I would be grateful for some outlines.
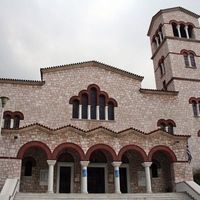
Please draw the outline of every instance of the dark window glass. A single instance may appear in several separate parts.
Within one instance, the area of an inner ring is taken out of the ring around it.
[[[184,53],[183,56],[184,56],[185,66],[189,66],[188,54],[186,53]]]
[[[166,131],[166,124],[165,123],[161,123],[160,126],[161,130]]]
[[[178,31],[176,27],[178,25],[176,23],[172,23],[172,27],[174,36],[177,37],[178,37]]]
[[[104,120],[105,118],[105,96],[104,95],[100,95],[99,98],[99,102],[100,116],[100,120]]]
[[[108,120],[114,120],[114,104],[111,102],[109,102],[108,105]]]
[[[87,94],[83,94],[82,97],[82,119],[87,119],[88,117],[88,95]]]
[[[169,123],[168,126],[168,133],[173,134],[174,132],[173,124]]]
[[[91,88],[90,93],[91,107],[91,119],[96,119],[96,113],[97,99],[97,92],[96,88]]]
[[[14,123],[13,128],[15,129],[19,128],[20,122],[20,116],[15,116],[14,119]]]
[[[190,24],[188,27],[189,38],[192,38],[193,37],[193,33],[192,35],[193,31],[193,28]]]
[[[194,116],[197,116],[198,115],[197,108],[197,102],[193,101],[192,104]]]
[[[191,63],[192,68],[193,67],[196,67],[195,59],[193,54],[189,54],[190,59]]]
[[[79,101],[78,100],[74,100],[73,103],[73,116],[71,117],[75,118],[79,118]]]
[[[32,161],[28,160],[29,161],[26,161],[25,165],[25,169],[24,176],[32,176]]]
[[[182,39],[183,38],[187,38],[186,32],[185,29],[185,25],[183,24],[181,24],[180,29]]]
[[[11,115],[7,114],[4,118],[4,127],[5,129],[9,129],[11,125]]]

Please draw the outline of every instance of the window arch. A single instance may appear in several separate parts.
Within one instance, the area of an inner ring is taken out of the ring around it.
[[[105,111],[106,101],[106,97],[104,95],[100,95],[99,98],[99,108],[100,116],[100,120],[105,120]]]
[[[88,108],[87,110],[88,104],[88,95],[89,94],[85,93],[81,95],[83,96],[81,97],[82,99],[82,119],[87,119],[88,117]]]
[[[17,111],[14,112],[10,111],[5,111],[3,115],[4,123],[4,128],[7,129],[13,128],[15,129],[19,128],[20,124],[20,121],[24,119],[24,115],[21,112]]]
[[[191,97],[189,100],[189,103],[192,104],[192,108],[194,116],[195,117],[196,117],[200,116],[200,98]]]
[[[74,102],[72,103],[73,105],[72,117],[75,118],[79,118],[79,100],[76,99],[72,101]]]
[[[180,53],[183,55],[184,61],[186,67],[196,68],[196,64],[195,59],[196,54],[192,51],[191,50],[187,50],[183,49]]]
[[[157,49],[163,41],[164,39],[163,31],[162,30],[162,24],[160,24],[158,29],[156,31],[153,37],[152,38],[152,42],[156,47]]]
[[[91,110],[91,119],[96,119],[97,117],[97,112],[96,114],[97,108],[96,109],[97,105],[97,89],[94,87],[90,89],[90,96]]]
[[[189,38],[194,38],[193,32],[193,28],[195,27],[192,23],[178,22],[173,20],[171,21],[170,22],[170,23],[172,26],[173,33],[175,37],[184,38],[191,39]]]
[[[174,121],[170,119],[166,120],[164,119],[160,119],[159,121],[158,119],[157,126],[161,128],[160,129],[169,133],[170,134],[174,134],[174,127],[176,127],[176,125]]]
[[[113,102],[109,101],[111,102],[108,102],[108,119],[110,120],[114,120],[114,106]]]
[[[11,112],[4,112],[4,117],[3,115],[4,123],[4,128],[7,129],[11,128],[11,124],[12,114]]]
[[[162,56],[158,63],[158,67],[160,71],[160,76],[162,77],[165,73],[165,67],[164,60],[164,56]]]
[[[117,103],[114,98],[109,98],[108,94],[105,92],[100,90],[100,89],[97,85],[93,84],[92,84],[88,86],[87,90],[84,90],[80,91],[78,96],[75,96],[71,97],[69,103],[72,104],[72,118],[86,119],[105,120],[114,120],[115,109],[113,108],[117,107]]]

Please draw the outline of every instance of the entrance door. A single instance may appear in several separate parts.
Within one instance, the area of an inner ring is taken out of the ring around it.
[[[88,167],[88,192],[91,193],[105,193],[105,168],[101,167]]]
[[[59,179],[59,193],[70,193],[71,185],[71,167],[67,166],[60,166]]]
[[[120,170],[120,188],[122,193],[128,193],[127,182],[127,168],[123,167],[121,167]]]

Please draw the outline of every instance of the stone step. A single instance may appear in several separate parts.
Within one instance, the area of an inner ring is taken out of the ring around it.
[[[144,193],[121,194],[82,194],[78,193],[70,194],[57,194],[37,193],[17,193],[17,194],[14,200],[62,200],[66,199],[67,200],[80,200],[84,199],[95,200],[101,199],[100,200],[104,199],[109,200],[120,200],[118,199],[125,200],[192,200],[187,194],[183,193],[154,193],[150,194]]]

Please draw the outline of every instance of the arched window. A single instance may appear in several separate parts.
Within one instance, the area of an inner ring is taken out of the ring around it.
[[[73,106],[72,117],[75,118],[79,118],[79,100],[74,99],[76,100],[73,101]]]
[[[196,101],[192,101],[192,105],[194,116],[198,116],[198,112],[197,103]]]
[[[114,120],[114,106],[113,102],[108,102],[108,120]]]
[[[4,117],[4,128],[7,129],[11,128],[11,120],[12,116],[9,114],[5,114]]]
[[[101,91],[99,87],[94,84],[92,84],[87,87],[87,90],[82,90],[80,91],[78,96],[74,96],[70,98],[69,103],[73,105],[72,112],[72,117],[74,118],[81,119],[85,119],[92,120],[90,119],[101,120],[114,120],[114,107],[117,107],[117,103],[114,99],[109,97],[107,93],[105,91]]]
[[[161,130],[165,131],[171,134],[174,134],[174,127],[176,127],[176,125],[174,121],[170,119],[166,120],[164,119],[160,119],[159,121],[158,119],[157,126],[161,128]]]
[[[185,29],[185,25],[183,24],[180,25],[180,31],[182,39],[183,38],[187,38],[186,32]]]
[[[17,116],[14,116],[14,121],[13,128],[15,129],[19,128],[20,123],[20,119],[21,119],[19,115],[15,115]]]
[[[185,66],[189,67],[189,58],[187,53],[186,52],[184,53],[183,54],[185,65]]]
[[[186,50],[182,50],[181,52],[183,55],[186,68],[187,67],[196,68],[195,55],[195,53],[189,50],[190,51]]]
[[[163,121],[161,124],[160,122],[160,126],[161,130],[166,131],[166,125]]]
[[[174,127],[172,123],[168,123],[168,133],[173,134],[174,132]]]
[[[194,59],[194,54],[190,53],[189,56],[191,64],[191,67],[196,67],[195,58]]]
[[[193,26],[192,25],[188,25],[188,30],[189,38],[194,38],[193,33]]]
[[[88,117],[88,95],[87,94],[83,94],[82,97],[82,119],[87,119]]]
[[[97,99],[97,92],[96,88],[91,88],[90,93],[91,107],[91,119],[96,119],[97,115],[96,117],[96,113]]]
[[[100,95],[99,98],[99,106],[100,116],[100,120],[105,120],[105,110],[106,100],[104,95]]]
[[[177,26],[177,24],[173,22],[172,25],[173,33],[175,37],[179,37]]]

